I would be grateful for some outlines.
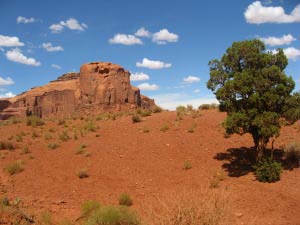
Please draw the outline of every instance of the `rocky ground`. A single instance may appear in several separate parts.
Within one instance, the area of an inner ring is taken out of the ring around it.
[[[76,224],[75,220],[80,216],[80,206],[85,200],[93,199],[105,204],[118,204],[119,195],[126,192],[133,198],[133,208],[143,217],[149,217],[150,208],[156,208],[161,201],[156,200],[168,197],[184,195],[191,199],[204,198],[209,190],[222,196],[224,211],[221,224],[294,225],[300,224],[300,172],[299,168],[291,170],[284,170],[280,181],[275,183],[259,183],[253,174],[250,160],[252,141],[250,135],[225,137],[221,123],[226,115],[215,110],[202,110],[199,117],[194,118],[190,115],[183,116],[182,120],[178,120],[175,112],[156,113],[142,118],[141,123],[133,123],[130,115],[117,116],[116,118],[104,120],[100,117],[89,122],[84,118],[46,120],[44,125],[35,127],[27,126],[25,122],[0,125],[0,139],[12,143],[18,147],[14,150],[0,150],[0,196],[5,196],[11,201],[16,201],[28,215],[35,215],[36,219],[44,212],[49,212],[57,221],[65,217]],[[300,141],[298,124],[282,129],[281,136],[273,143],[276,149],[291,141]],[[4,169],[9,163],[22,160],[23,171],[10,176]],[[78,177],[79,170],[85,170],[89,177],[84,179]],[[183,169],[188,163],[191,169]],[[55,143],[59,146],[52,150]]]

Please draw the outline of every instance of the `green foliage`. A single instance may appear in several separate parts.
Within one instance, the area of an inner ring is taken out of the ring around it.
[[[78,147],[77,148],[75,152],[75,154],[81,154],[85,153],[85,151],[86,145],[84,144],[82,144]]]
[[[93,200],[89,200],[89,201],[84,202],[81,207],[81,213],[83,217],[85,217],[91,215],[91,213],[95,211],[96,210],[98,210],[101,206],[102,205],[98,202]]]
[[[125,206],[130,206],[134,203],[133,202],[129,194],[121,194],[119,198],[119,204]]]
[[[64,131],[63,132],[59,134],[59,140],[64,141],[64,142],[69,140],[70,139],[72,138],[69,136],[67,131],[66,130]]]
[[[277,162],[271,158],[262,158],[261,160],[256,163],[258,164],[254,167],[255,169],[255,173],[258,180],[262,182],[274,182],[280,180],[280,175],[282,171],[282,169],[281,164]]]
[[[23,154],[21,155],[26,154],[30,153],[28,146],[26,146],[22,148],[20,154]]]
[[[142,110],[138,113],[143,117],[151,116],[152,111],[150,110]]]
[[[152,107],[151,110],[153,113],[159,113],[163,111],[164,110],[160,107],[155,105],[155,106]]]
[[[132,116],[132,122],[135,123],[141,122],[141,119],[139,115],[137,114],[136,114]]]
[[[26,122],[28,126],[30,126],[35,127],[44,125],[44,121],[39,117],[34,115],[27,117],[27,122]]]
[[[24,162],[20,160],[17,160],[17,161],[10,163],[7,165],[6,164],[5,170],[10,174],[8,175],[12,175],[22,172],[24,169]]]
[[[88,121],[84,127],[85,130],[88,131],[92,132],[96,132],[96,131],[98,128],[98,126],[93,123],[95,122],[91,121]]]
[[[192,168],[192,165],[190,161],[185,161],[184,164],[183,168],[184,170],[188,170]]]
[[[183,106],[177,106],[176,109],[177,116],[179,116],[179,117],[184,115],[186,111],[186,108]]]
[[[295,84],[292,78],[287,76],[284,70],[289,62],[281,49],[275,54],[269,51],[265,51],[265,45],[259,40],[247,40],[240,42],[234,42],[220,60],[213,60],[209,62],[210,70],[210,78],[206,86],[215,93],[216,97],[220,103],[219,107],[221,111],[227,112],[228,116],[224,122],[224,126],[228,134],[238,133],[239,134],[249,133],[252,135],[256,149],[262,152],[271,137],[278,137],[283,118],[290,123],[295,122],[300,116],[300,93],[292,94]]]
[[[160,131],[165,132],[168,130],[169,130],[169,126],[166,124],[164,124],[160,129]]]
[[[84,225],[140,225],[141,223],[139,218],[135,212],[131,211],[128,207],[122,206],[101,206],[101,207],[94,210],[93,211],[90,216],[88,216]]]

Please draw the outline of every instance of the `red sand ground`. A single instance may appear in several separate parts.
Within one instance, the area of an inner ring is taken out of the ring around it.
[[[0,127],[0,138],[4,140],[23,131],[30,133],[23,138],[23,142],[16,143],[19,147],[13,151],[0,151],[2,153],[7,152],[4,158],[0,159],[0,195],[5,195],[11,199],[20,198],[26,210],[35,214],[48,210],[58,218],[68,218],[73,220],[80,215],[80,206],[85,200],[94,199],[106,204],[118,204],[118,196],[122,193],[129,193],[134,201],[134,208],[143,215],[144,205],[149,205],[154,196],[159,196],[167,193],[185,190],[207,188],[216,172],[224,171],[226,177],[217,189],[224,192],[228,197],[230,224],[250,224],[265,225],[269,224],[292,225],[300,224],[300,169],[285,170],[282,175],[281,181],[271,184],[258,182],[248,168],[242,168],[235,156],[243,157],[241,146],[249,148],[253,145],[250,135],[239,136],[235,135],[229,138],[225,138],[223,129],[220,124],[226,115],[213,110],[201,111],[201,116],[194,119],[187,115],[180,121],[175,122],[176,112],[166,112],[154,114],[149,117],[143,117],[143,122],[133,124],[130,116],[124,116],[114,120],[96,122],[99,128],[96,132],[87,132],[83,138],[78,131],[78,139],[60,143],[60,147],[54,150],[47,149],[48,142],[59,142],[56,134],[65,129],[73,130],[72,126],[78,126],[86,122],[79,120],[67,120],[68,129],[49,121],[43,126],[35,128],[30,127],[23,123]],[[278,147],[293,140],[300,141],[298,128],[294,125],[281,130],[281,136],[276,141],[274,146]],[[10,162],[21,159],[26,163],[24,171],[10,177],[2,168]],[[92,154],[88,157],[75,153],[76,148],[82,143],[87,145],[86,150]],[[78,179],[76,172],[85,167],[91,177],[84,179]],[[22,146],[28,146],[35,159],[30,159],[28,154],[20,154]],[[192,169],[183,171],[183,164],[188,159],[192,165]],[[34,129],[41,136],[32,140],[31,134]],[[55,140],[45,140],[44,133],[50,133]],[[164,133],[159,129],[166,124],[171,128]],[[58,130],[55,134],[47,131],[51,126]],[[186,131],[195,124],[194,134]],[[149,129],[149,133],[142,132],[144,127]],[[224,167],[233,160],[227,171]],[[232,148],[232,155],[228,152]],[[73,137],[73,132],[68,133]]]

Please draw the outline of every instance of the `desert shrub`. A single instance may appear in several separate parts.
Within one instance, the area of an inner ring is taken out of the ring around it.
[[[59,147],[60,146],[56,143],[49,143],[48,146],[49,149],[55,149]]]
[[[93,212],[101,207],[101,204],[98,202],[93,200],[89,200],[85,202],[84,202],[81,207],[81,213],[83,217],[89,216]]]
[[[0,150],[11,150],[15,149],[15,147],[13,143],[4,141],[0,141]]]
[[[145,133],[149,133],[150,132],[149,128],[145,127],[143,127],[142,132]]]
[[[45,133],[44,138],[46,140],[51,140],[53,138],[51,134],[49,133]]]
[[[42,224],[49,225],[53,224],[53,219],[51,213],[47,211],[43,211],[45,212],[42,212],[40,216],[40,220]]]
[[[202,110],[207,110],[211,109],[211,105],[209,104],[203,104],[199,106],[199,109]]]
[[[26,154],[30,153],[28,146],[26,146],[22,148],[20,154]]]
[[[107,120],[111,119],[114,120],[116,119],[116,115],[108,112],[104,112],[106,113],[103,113],[99,115],[96,116],[96,121]]]
[[[88,169],[80,169],[77,173],[77,176],[81,179],[90,177],[89,176],[87,170]]]
[[[158,113],[162,112],[162,108],[160,107],[155,105],[155,106],[151,108],[151,111],[154,113]]]
[[[186,108],[186,111],[190,112],[194,110],[193,107],[193,106],[188,104]]]
[[[222,192],[223,193],[216,192],[210,189],[206,190],[208,191],[203,192],[191,190],[186,190],[179,192],[174,193],[170,192],[162,197],[152,200],[157,203],[148,208],[145,205],[145,211],[146,217],[145,217],[147,224],[164,225],[210,225],[231,224],[226,222],[230,219],[226,217],[227,209],[227,205],[228,203],[226,194]]]
[[[165,132],[168,130],[169,130],[169,126],[166,124],[164,125],[160,128],[160,131]]]
[[[85,153],[86,144],[85,146],[85,144],[81,144],[80,147],[79,145],[75,151],[75,154],[81,154]]]
[[[96,132],[96,131],[98,128],[98,126],[93,123],[95,122],[91,121],[88,121],[84,127],[85,130],[88,131],[92,132]]]
[[[132,116],[132,122],[135,123],[141,122],[140,116],[137,114],[136,114]]]
[[[25,123],[29,126],[35,127],[44,125],[44,121],[39,117],[34,115],[27,117],[27,122]]]
[[[223,171],[218,171],[220,172],[216,172],[213,176],[213,178],[210,182],[210,186],[208,187],[213,188],[218,188],[220,186],[220,182],[224,180],[225,179],[225,175]]]
[[[179,117],[184,115],[186,111],[186,108],[183,106],[177,106],[176,109],[177,116]]]
[[[284,149],[284,153],[287,161],[291,164],[295,164],[299,165],[300,157],[300,143],[298,142],[292,142],[288,144],[287,144]]]
[[[8,175],[12,175],[22,172],[24,169],[24,165],[23,161],[19,160],[16,161],[11,163],[10,162],[7,166],[6,164],[5,171],[6,171],[10,174]]]
[[[58,118],[57,125],[65,125],[66,124],[66,120],[61,118],[59,120]]]
[[[152,114],[151,110],[141,110],[139,114],[143,117],[151,116],[151,112]]]
[[[122,194],[119,196],[119,204],[125,206],[130,206],[134,203],[133,202],[129,194],[124,194],[126,193]]]
[[[274,159],[270,158],[264,158],[259,161],[258,161],[256,166],[254,167],[255,171],[255,174],[258,180],[262,182],[274,182],[280,180],[280,175],[282,171],[281,163],[275,161]]]
[[[14,117],[10,119],[11,123],[13,124],[17,124],[22,122],[22,119],[17,117]]]
[[[90,216],[86,219],[85,225],[140,225],[141,223],[139,218],[135,212],[130,210],[128,207],[120,206],[101,206],[101,207],[93,211]]]
[[[192,168],[192,165],[190,161],[185,161],[183,167],[184,170],[188,170]]]
[[[71,140],[70,136],[69,136],[67,131],[66,130],[64,131],[63,132],[59,134],[59,140],[64,141],[64,142],[69,140],[70,138]]]
[[[17,133],[15,140],[16,138],[16,142],[23,142],[23,140],[22,135],[18,134]]]
[[[55,128],[51,127],[47,130],[52,133],[55,132]]]

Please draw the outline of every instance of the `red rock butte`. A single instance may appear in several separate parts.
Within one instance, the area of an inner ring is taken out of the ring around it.
[[[121,66],[107,62],[91,62],[81,66],[79,73],[68,73],[63,75],[43,86],[33,88],[28,91],[11,98],[0,99],[0,119],[6,119],[13,116],[19,116],[23,117],[31,115],[35,115],[41,117],[45,117],[55,115],[64,116],[68,116],[75,113],[82,114],[92,114],[110,111],[131,110],[137,108],[151,109],[155,105],[154,100],[140,94],[140,90],[130,84],[130,73]]]

